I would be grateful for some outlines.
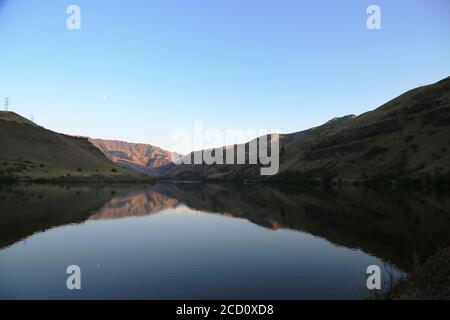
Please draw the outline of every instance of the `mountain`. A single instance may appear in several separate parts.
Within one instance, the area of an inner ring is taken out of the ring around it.
[[[372,111],[357,116],[351,115],[333,119],[323,125],[296,133],[280,135],[280,163],[278,173],[274,176],[265,177],[260,175],[259,165],[242,165],[170,164],[164,167],[162,177],[166,179],[185,180],[272,180],[292,181],[312,180],[385,181],[395,180],[422,181],[441,180],[450,181],[450,76],[436,83],[411,90]],[[246,148],[246,156],[248,161],[248,142]],[[188,157],[194,157],[192,152]]]
[[[144,144],[131,143],[122,141],[95,139],[88,139],[92,144],[98,148],[111,160],[119,166],[144,172],[151,174],[157,174],[160,167],[169,164],[172,160],[176,160],[182,157],[178,154],[167,151],[155,146]]]
[[[13,112],[1,111],[0,116],[0,180],[61,180],[80,181],[105,180],[110,181],[135,179],[140,175],[116,166],[85,138],[66,135],[54,132],[41,127]]]

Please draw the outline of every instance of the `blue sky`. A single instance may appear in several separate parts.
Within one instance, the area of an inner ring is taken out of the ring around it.
[[[343,1],[257,0],[131,0],[123,1],[101,0],[0,0],[0,98],[10,97],[12,110],[28,117],[33,114],[37,123],[55,131],[86,136],[148,143],[168,148],[174,143],[169,139],[173,131],[179,128],[191,129],[194,121],[201,120],[205,128],[231,128],[277,129],[282,132],[294,132],[320,124],[335,116],[365,112],[414,87],[433,82],[450,75],[450,0],[349,0]],[[66,29],[66,8],[71,4],[80,5],[82,29],[73,31]],[[375,4],[381,8],[381,30],[367,30],[367,6]]]

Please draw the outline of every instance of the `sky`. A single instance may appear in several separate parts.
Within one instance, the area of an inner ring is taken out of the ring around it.
[[[343,1],[325,0],[304,1],[296,0],[73,0],[0,0],[0,99],[11,98],[10,109],[28,118],[33,114],[35,122],[54,131],[70,134],[151,144],[173,150],[173,131],[180,129],[192,130],[195,121],[201,121],[204,128],[219,129],[266,129],[286,133],[298,131],[319,125],[336,116],[359,114],[377,107],[404,92],[418,86],[435,82],[450,75],[450,0],[347,0]],[[81,10],[81,30],[67,29],[67,6],[78,5]],[[381,30],[367,29],[368,6],[374,4],[381,9]],[[175,150],[183,153],[191,150]]]

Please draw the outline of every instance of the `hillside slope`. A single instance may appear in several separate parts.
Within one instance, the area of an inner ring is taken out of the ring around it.
[[[66,180],[112,180],[132,178],[136,173],[117,167],[85,138],[65,135],[54,132],[37,125],[13,112],[0,112],[0,176],[3,180],[13,178],[23,180],[49,179]]]
[[[305,179],[338,180],[416,179],[424,180],[444,177],[446,180],[450,174],[450,76],[434,84],[417,88],[407,92],[376,109],[358,116],[347,116],[334,119],[321,126],[300,132],[280,136],[280,168],[277,176],[267,177],[260,176],[258,165],[168,165],[162,177],[169,179],[190,180],[241,180],[246,179],[255,180],[268,179],[297,181]]]
[[[159,172],[160,167],[168,164],[174,159],[178,159],[180,155],[162,149],[158,147],[146,144],[131,143],[122,141],[95,139],[88,139],[92,144],[98,148],[111,160],[119,166],[144,172],[151,174],[155,174]]]

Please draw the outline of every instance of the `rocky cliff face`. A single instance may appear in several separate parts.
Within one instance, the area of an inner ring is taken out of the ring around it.
[[[92,144],[98,148],[110,159],[115,163],[120,166],[152,174],[157,173],[160,167],[168,164],[174,160],[178,159],[180,155],[162,149],[158,147],[146,144],[131,143],[122,141],[95,139],[88,139]]]

